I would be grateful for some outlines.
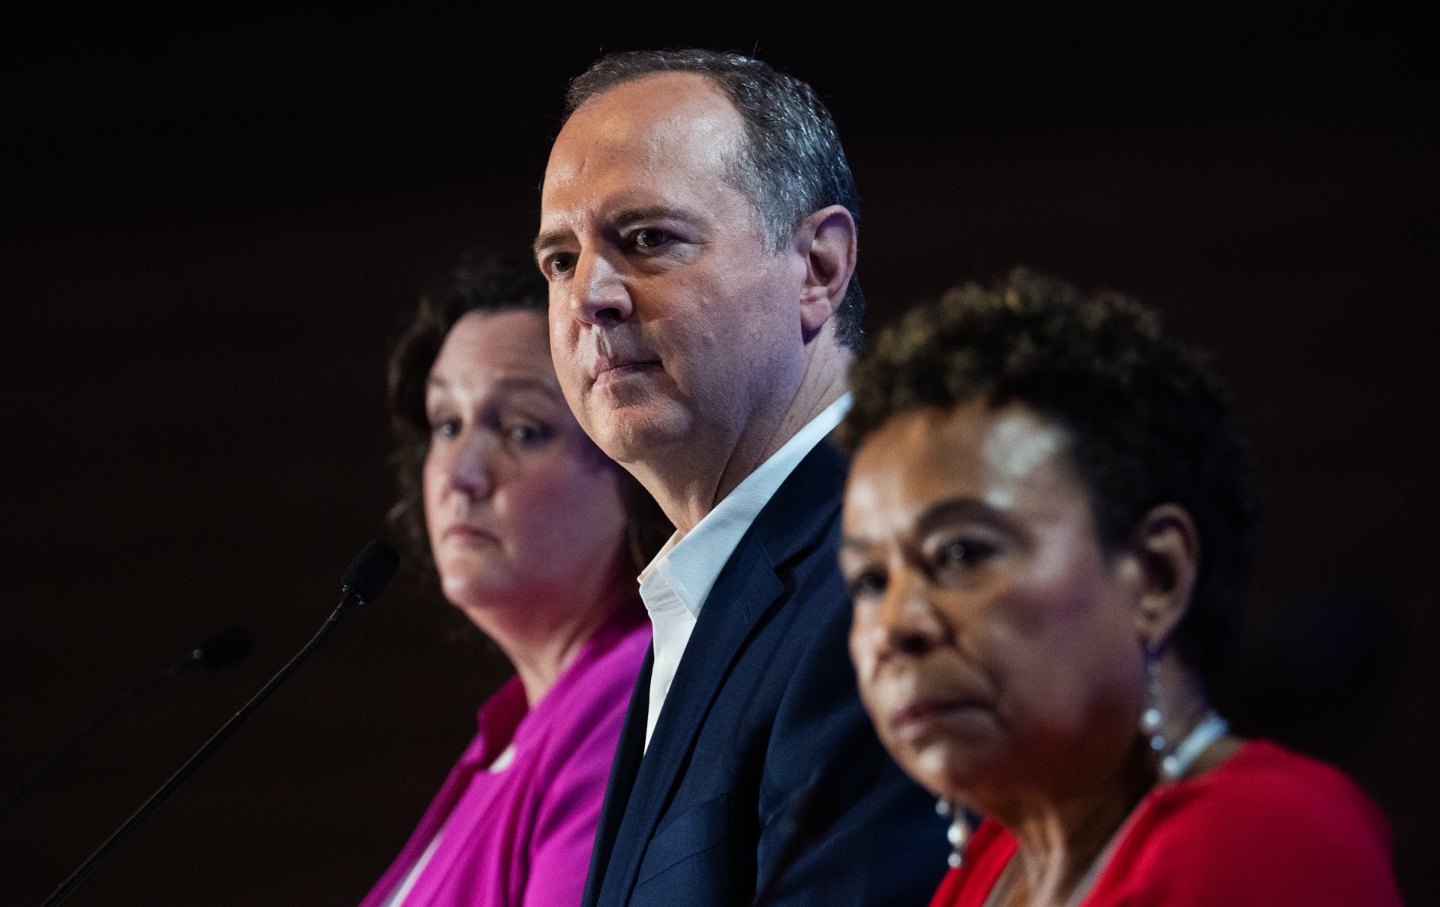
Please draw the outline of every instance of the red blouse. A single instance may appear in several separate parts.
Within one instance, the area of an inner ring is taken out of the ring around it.
[[[1157,787],[1144,797],[1125,824],[1108,860],[1082,904],[1086,907],[1161,905],[1168,907],[1233,907],[1291,905],[1347,907],[1402,904],[1391,867],[1389,826],[1378,809],[1341,771],[1267,741],[1249,741],[1223,763],[1200,777]],[[981,907],[1016,850],[1017,840],[996,822],[983,822],[969,843],[964,866],[947,874],[931,903],[932,907]]]

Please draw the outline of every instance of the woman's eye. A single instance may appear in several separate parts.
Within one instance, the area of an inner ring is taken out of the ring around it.
[[[549,440],[552,434],[548,427],[532,423],[513,423],[506,428],[506,435],[512,440],[522,445],[537,445]]]
[[[856,574],[848,581],[847,586],[852,599],[859,600],[882,594],[886,588],[887,578],[881,570],[865,570]]]
[[[941,570],[966,568],[973,569],[994,553],[995,547],[975,539],[951,539],[938,547],[932,558],[937,569]]]
[[[460,432],[460,424],[459,420],[453,419],[431,419],[431,432],[433,437],[447,439],[452,439],[458,436]]]

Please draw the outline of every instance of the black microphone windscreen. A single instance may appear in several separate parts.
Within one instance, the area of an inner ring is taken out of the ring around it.
[[[226,667],[239,661],[249,655],[252,649],[252,641],[249,633],[242,626],[232,626],[212,633],[199,642],[192,653],[192,658],[204,664],[207,669],[214,670]]]
[[[392,547],[380,540],[374,538],[356,556],[346,571],[341,582],[342,595],[358,597],[362,603],[373,601],[387,586],[398,570],[400,556]]]

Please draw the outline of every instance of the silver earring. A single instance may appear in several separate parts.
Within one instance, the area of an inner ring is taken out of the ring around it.
[[[1147,646],[1144,651],[1145,667],[1147,674],[1147,685],[1145,702],[1140,719],[1140,729],[1142,734],[1148,738],[1150,748],[1160,760],[1163,772],[1164,763],[1170,758],[1167,741],[1164,735],[1164,720],[1160,702],[1159,653]]]
[[[1162,782],[1174,782],[1182,778],[1211,744],[1228,733],[1228,723],[1212,710],[1208,710],[1192,730],[1182,738],[1177,746],[1172,747],[1164,734],[1164,719],[1161,704],[1159,653],[1147,646],[1144,651],[1147,676],[1146,700],[1141,714],[1140,725],[1141,734],[1148,738],[1149,747],[1158,759],[1158,773]]]
[[[947,857],[947,864],[954,869],[960,868],[963,863],[964,853],[971,831],[968,811],[959,804],[954,804],[940,799],[936,804],[936,813],[943,817],[951,817],[951,822],[947,830],[947,839],[953,851]]]

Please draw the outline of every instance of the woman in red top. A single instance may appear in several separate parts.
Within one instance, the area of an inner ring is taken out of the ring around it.
[[[882,739],[905,770],[937,795],[952,816],[953,868],[934,898],[937,905],[1399,905],[1384,818],[1355,785],[1333,768],[1270,743],[1233,737],[1206,698],[1234,635],[1239,589],[1250,559],[1258,508],[1250,457],[1220,382],[1197,355],[1159,330],[1154,314],[1112,293],[1086,298],[1058,282],[1019,272],[991,291],[970,285],[948,294],[939,307],[914,314],[854,369],[856,403],[843,429],[856,452],[845,500],[842,566],[855,601],[851,648],[864,701]]]

